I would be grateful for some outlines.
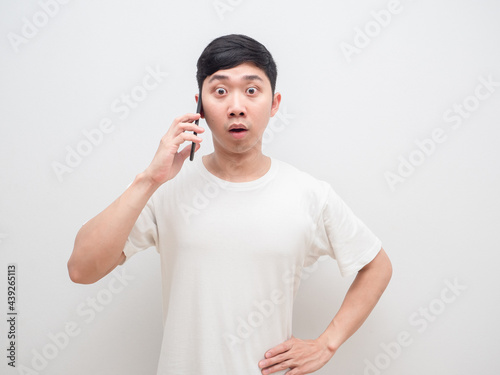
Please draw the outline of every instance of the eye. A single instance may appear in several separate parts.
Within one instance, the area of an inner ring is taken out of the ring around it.
[[[215,90],[218,95],[224,95],[226,92],[227,91],[223,88],[218,88]]]
[[[253,95],[257,93],[257,89],[255,87],[251,87],[247,89],[247,93],[251,95]]]

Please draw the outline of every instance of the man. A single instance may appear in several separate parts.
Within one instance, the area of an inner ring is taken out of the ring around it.
[[[277,71],[273,58],[262,44],[244,35],[228,35],[216,39],[207,46],[198,60],[197,78],[202,100],[202,114],[187,114],[176,118],[163,138],[151,163],[133,182],[119,198],[79,230],[68,266],[71,279],[79,283],[94,283],[139,251],[155,246],[160,255],[162,276],[164,333],[157,374],[163,375],[206,374],[284,374],[295,375],[311,373],[324,366],[341,346],[363,323],[381,296],[391,277],[391,264],[379,240],[352,212],[326,182],[319,181],[286,163],[264,155],[261,150],[262,137],[269,120],[279,109],[281,95],[275,91]],[[302,340],[292,336],[292,311],[302,269],[313,264],[322,254],[335,258],[343,275],[358,273],[340,309],[324,333],[319,338]],[[197,136],[205,130],[193,122],[203,116],[213,135],[214,153],[184,163],[190,152],[190,144],[179,150],[184,142],[194,142],[198,151],[202,138]]]

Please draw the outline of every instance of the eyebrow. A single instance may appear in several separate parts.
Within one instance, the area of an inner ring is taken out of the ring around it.
[[[209,83],[210,83],[215,80],[229,80],[229,76],[221,74],[216,74],[212,76],[208,82]],[[258,75],[246,75],[242,77],[242,79],[248,81],[257,80],[263,82],[263,79]]]

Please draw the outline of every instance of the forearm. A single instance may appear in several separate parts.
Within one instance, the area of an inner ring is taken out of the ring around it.
[[[320,338],[326,342],[329,349],[334,352],[351,336],[355,333],[367,318],[379,300],[387,286],[392,275],[392,268],[391,263],[384,250],[382,249],[372,262],[359,271],[355,279],[350,287],[338,312]]]
[[[198,150],[202,139],[190,132],[204,133],[204,129],[192,122],[199,119],[201,115],[197,114],[186,114],[175,119],[167,132],[162,138],[156,153],[151,163],[145,171],[137,176],[134,181],[121,196],[102,212],[82,226],[76,237],[73,252],[68,262],[68,270],[71,278],[74,282],[87,284],[95,282],[110,272],[124,259],[123,250],[128,236],[143,209],[156,189],[164,183],[175,177],[180,170],[185,160],[190,154],[191,147],[187,146],[179,151],[180,145],[187,141],[196,143],[196,150]]]
[[[73,252],[68,262],[68,269],[71,279],[76,282],[85,284],[92,283],[102,278],[118,265],[127,238],[131,230],[142,210],[151,196],[157,188],[142,172],[134,180],[124,193],[102,212],[82,226],[76,237]]]

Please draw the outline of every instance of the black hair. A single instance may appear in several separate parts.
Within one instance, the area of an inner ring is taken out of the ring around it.
[[[197,63],[197,72],[196,76],[200,93],[205,78],[220,70],[233,68],[243,63],[252,63],[257,67],[263,70],[270,81],[273,95],[274,95],[277,76],[277,68],[272,56],[263,44],[245,35],[237,34],[230,34],[215,39],[209,43],[200,56]]]

